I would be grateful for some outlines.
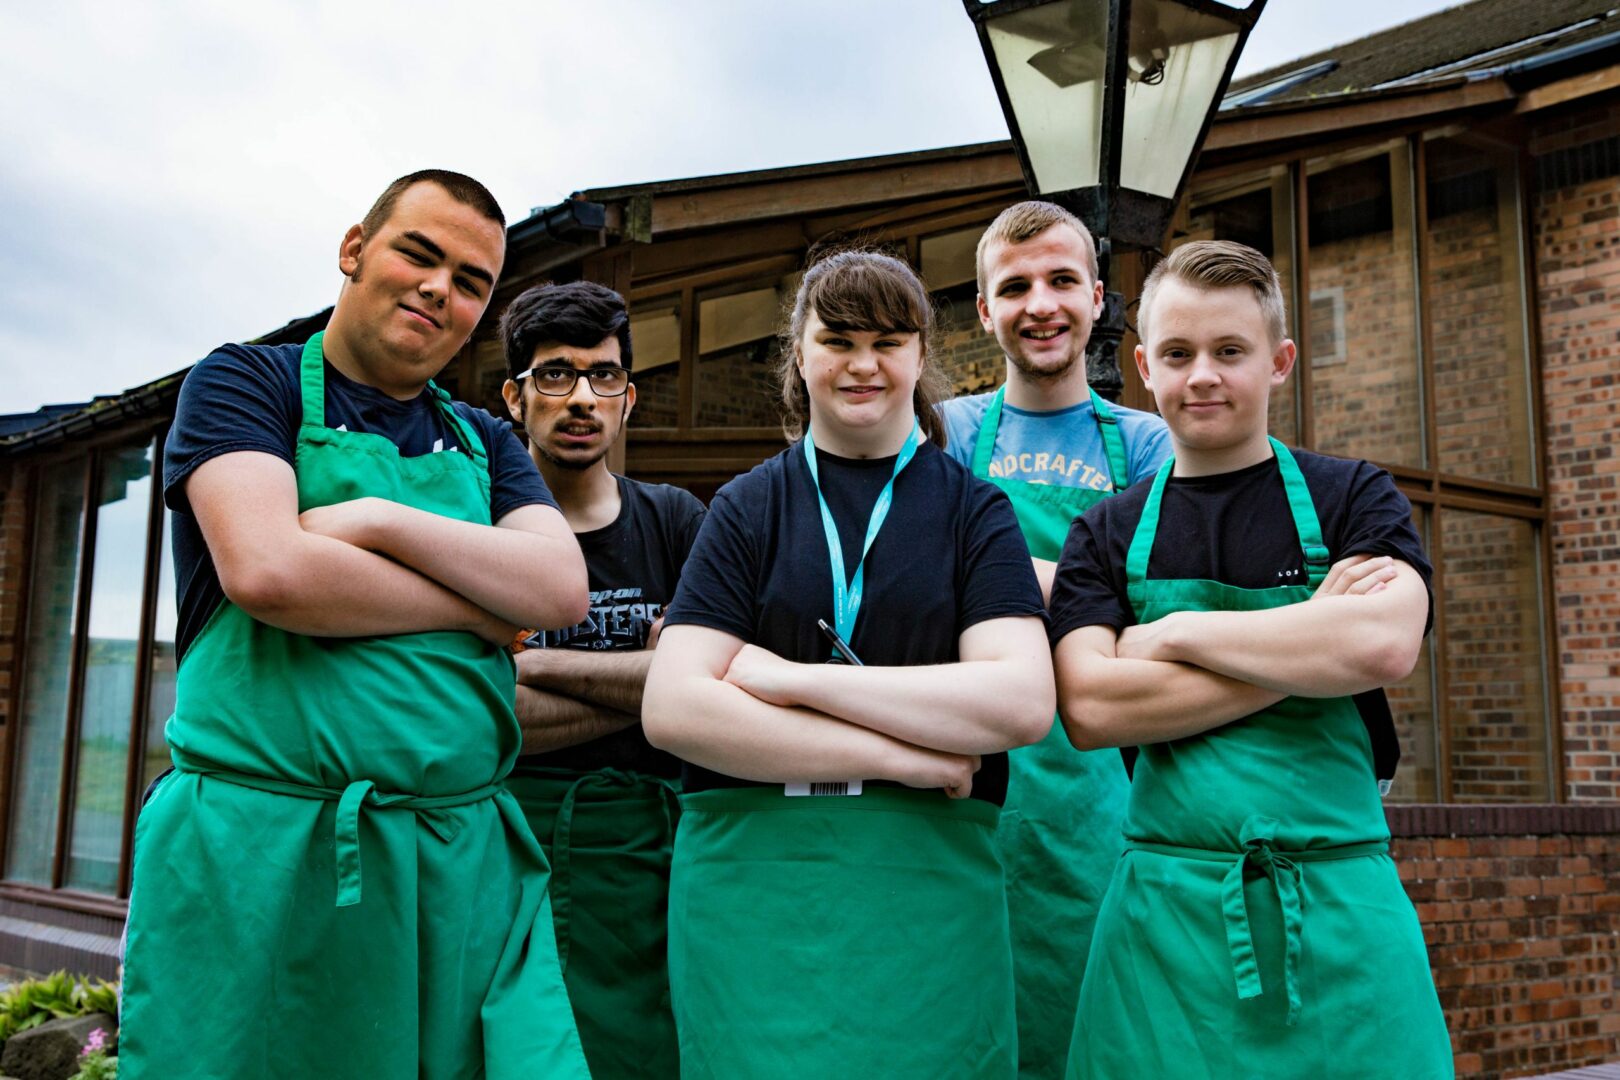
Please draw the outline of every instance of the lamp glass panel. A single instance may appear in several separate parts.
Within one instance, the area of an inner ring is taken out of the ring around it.
[[[1223,18],[1187,9],[1173,0],[1136,0],[1131,9],[1130,46],[1121,149],[1120,186],[1168,198],[1174,198],[1190,157],[1196,152],[1198,139],[1239,36],[1237,27]]]
[[[1109,18],[1107,0],[1073,0],[1025,9],[985,20],[985,29],[1039,192],[1047,193],[1097,185],[1101,176],[1100,144],[1103,110],[1103,86]]]

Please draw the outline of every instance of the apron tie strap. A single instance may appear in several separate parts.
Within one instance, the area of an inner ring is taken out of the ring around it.
[[[451,842],[459,832],[460,822],[444,810],[486,801],[505,789],[499,784],[490,784],[464,792],[434,796],[378,792],[372,780],[356,780],[339,789],[237,772],[194,761],[177,750],[173,752],[176,770],[210,777],[262,792],[337,803],[333,842],[337,908],[359,905],[362,897],[361,849],[359,827],[362,810],[368,805],[380,809],[408,809],[416,812],[420,821],[443,842]]]
[[[570,874],[571,852],[571,837],[576,798],[582,786],[632,788],[646,784],[654,785],[661,792],[668,834],[672,834],[679,809],[678,797],[670,784],[657,778],[607,767],[582,774],[570,783],[560,803],[554,823],[551,850],[550,894],[554,921],[558,927],[568,928],[571,899]],[[560,968],[566,974],[570,953],[571,933],[558,933],[557,946]]]
[[[1126,849],[1229,865],[1221,885],[1221,908],[1238,999],[1247,1000],[1262,996],[1263,990],[1244,889],[1245,870],[1252,863],[1272,884],[1278,898],[1284,930],[1284,987],[1287,999],[1287,1025],[1294,1026],[1303,1007],[1297,978],[1302,949],[1304,905],[1302,864],[1388,854],[1388,841],[1372,841],[1322,848],[1282,851],[1274,845],[1279,822],[1256,814],[1245,821],[1240,832],[1241,851],[1235,852],[1132,840],[1126,843]]]

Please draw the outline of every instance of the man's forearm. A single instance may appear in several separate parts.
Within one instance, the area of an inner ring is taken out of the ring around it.
[[[517,658],[518,680],[521,685],[548,691],[633,716],[639,716],[646,677],[655,653],[652,649],[603,651],[565,648],[528,649]]]
[[[523,735],[522,753],[528,754],[551,751],[581,744],[621,730],[637,723],[637,716],[521,684],[517,687],[516,712]]]
[[[1058,661],[1059,714],[1072,744],[1081,749],[1153,744],[1192,736],[1218,728],[1275,704],[1286,696],[1280,692],[1246,683],[1187,664],[1095,657],[1076,667]]]
[[[1416,573],[1409,570],[1376,595],[1329,597],[1262,611],[1181,611],[1143,629],[1147,658],[1188,663],[1225,676],[1292,695],[1311,697],[1346,696],[1397,682],[1411,672],[1420,648],[1429,598]],[[1121,653],[1142,657],[1132,644],[1122,645]]]

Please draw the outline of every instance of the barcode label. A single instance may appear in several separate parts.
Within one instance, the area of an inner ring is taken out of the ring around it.
[[[859,796],[862,792],[862,780],[853,780],[842,782],[807,782],[789,783],[784,785],[784,795],[789,796]]]

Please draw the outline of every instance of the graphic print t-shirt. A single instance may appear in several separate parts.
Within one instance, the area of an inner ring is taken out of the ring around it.
[[[582,623],[559,630],[537,632],[524,642],[527,647],[602,650],[645,649],[650,627],[674,596],[682,568],[696,538],[705,512],[702,502],[683,489],[617,477],[622,510],[613,523],[601,529],[575,534],[587,564],[591,608]],[[648,743],[638,723],[583,744],[521,757],[517,766],[588,770],[611,767],[674,779],[681,773],[679,760]]]
[[[988,477],[1105,491],[1110,489],[1108,457],[1089,398],[1069,408],[1047,412],[1032,412],[1004,404],[988,470]],[[1111,407],[1124,442],[1130,476],[1116,479],[1119,490],[1150,477],[1171,451],[1167,427],[1156,414],[1115,405]],[[976,444],[994,393],[959,397],[942,404],[941,413],[947,424],[949,454],[971,470]]]

